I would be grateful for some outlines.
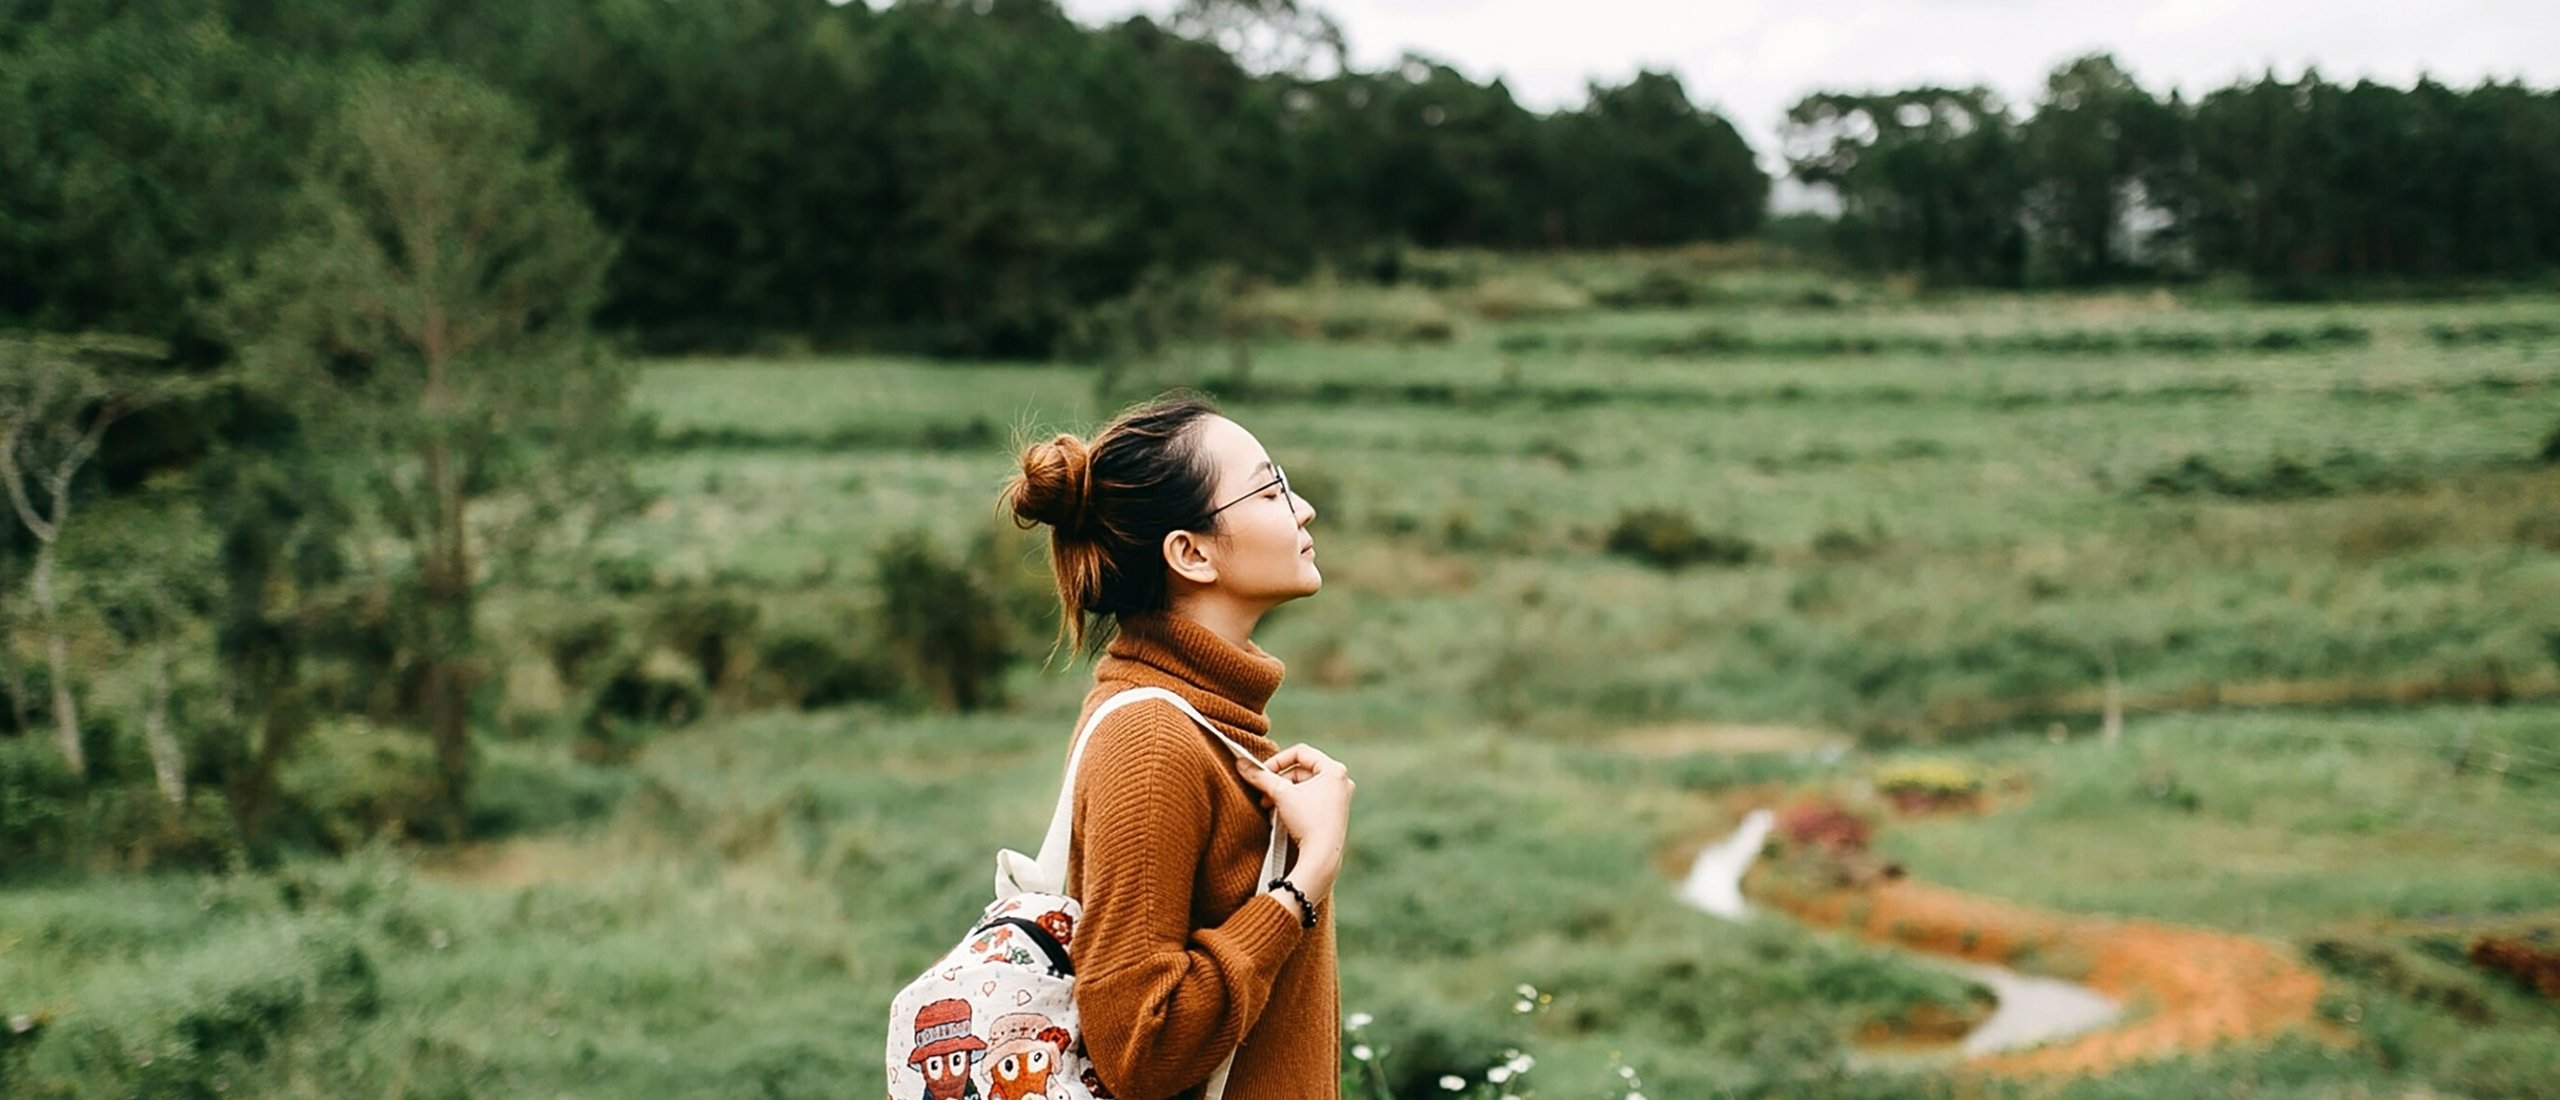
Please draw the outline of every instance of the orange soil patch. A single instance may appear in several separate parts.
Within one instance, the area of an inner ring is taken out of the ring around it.
[[[2022,954],[2087,964],[2085,974],[2068,975],[2128,1006],[2127,1022],[2052,1045],[1973,1060],[1969,1067],[2000,1076],[2092,1074],[2224,1043],[2262,1039],[2311,1022],[2322,984],[2317,975],[2275,946],[2248,937],[2155,922],[2074,916],[1977,896],[1904,879],[1857,888],[1802,894],[1760,892],[1758,898],[1809,922],[1851,929],[1871,939],[1979,962],[2009,964]]]

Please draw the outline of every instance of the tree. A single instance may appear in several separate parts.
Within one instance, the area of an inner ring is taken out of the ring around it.
[[[239,293],[240,320],[250,335],[248,366],[262,391],[289,409],[347,480],[337,488],[360,506],[358,538],[387,537],[406,554],[373,562],[416,676],[415,706],[436,747],[446,837],[459,838],[471,781],[469,707],[475,684],[476,599],[492,547],[538,533],[576,504],[618,444],[625,378],[597,349],[588,326],[613,249],[568,184],[561,160],[538,151],[531,117],[503,95],[449,68],[421,66],[366,71],[350,80],[342,110],[323,135],[303,201],[302,227],[263,255]]]
[[[2128,231],[2128,217],[2163,192],[2159,181],[2175,154],[2176,120],[2106,54],[2079,58],[2051,72],[2036,112],[2021,129],[2022,155],[2029,178],[2028,215],[2039,232],[2038,244],[2048,269],[2063,280],[2088,282],[2135,266],[2142,244]]]
[[[1989,89],[1924,87],[1886,94],[1816,93],[1792,106],[1781,134],[1794,175],[1808,184],[1836,188],[1844,209],[1838,228],[1842,250],[1851,260],[1953,280],[2015,283],[2023,261],[2023,178],[2013,123],[2004,104]]]
[[[1746,142],[1725,118],[1694,105],[1676,75],[1647,70],[1618,87],[1591,85],[1589,103],[1579,112],[1559,118],[1568,148],[1564,167],[1577,201],[1575,243],[1591,246],[1668,244],[1737,238],[1758,228],[1765,211],[1769,182]]]
[[[108,428],[153,399],[153,390],[134,367],[165,353],[158,345],[125,337],[40,337],[0,342],[0,484],[13,514],[38,544],[28,586],[47,649],[57,742],[73,774],[86,775],[86,761],[55,580],[63,535],[71,517],[74,480],[96,454]]]
[[[182,638],[191,623],[202,621],[211,608],[214,549],[209,530],[181,476],[168,474],[142,490],[106,503],[92,514],[95,527],[84,541],[81,572],[90,594],[88,601],[146,670],[140,727],[159,791],[173,807],[188,802],[188,754],[171,722],[172,700],[177,688],[176,669]]]
[[[1184,0],[1168,18],[1168,27],[1181,36],[1215,45],[1248,71],[1260,74],[1277,74],[1300,79],[1319,79],[1347,69],[1348,43],[1338,24],[1329,15],[1293,0]]]

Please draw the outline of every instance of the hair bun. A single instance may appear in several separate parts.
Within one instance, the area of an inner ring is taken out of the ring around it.
[[[1090,500],[1091,451],[1084,441],[1071,434],[1060,434],[1052,439],[1028,445],[1021,456],[1021,474],[1014,486],[1010,501],[1015,518],[1025,524],[1046,524],[1067,535],[1081,532]]]

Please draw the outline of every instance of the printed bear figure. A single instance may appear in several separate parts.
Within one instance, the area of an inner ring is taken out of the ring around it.
[[[1059,1070],[1068,1042],[1068,1033],[1045,1016],[1024,1012],[998,1017],[990,1027],[990,1100],[1059,1100],[1050,1090],[1052,1078]]]

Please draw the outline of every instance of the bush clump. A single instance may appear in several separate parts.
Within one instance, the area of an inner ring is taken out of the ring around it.
[[[817,709],[856,701],[888,699],[895,694],[898,684],[896,671],[881,653],[855,645],[836,635],[802,630],[778,633],[762,642],[758,665],[782,700],[800,709]]]
[[[940,707],[970,712],[1003,702],[1003,675],[1020,657],[1003,594],[992,587],[984,571],[957,555],[946,554],[928,534],[913,530],[890,538],[875,560],[875,583],[880,593],[883,625],[891,649],[913,678]]]
[[[627,657],[599,689],[579,732],[577,755],[590,762],[607,763],[627,761],[635,754],[651,729],[684,726],[700,718],[710,708],[709,692],[695,659],[666,648],[655,648]]]
[[[1774,829],[1789,845],[1839,855],[1863,853],[1872,840],[1872,825],[1857,813],[1828,798],[1805,797],[1788,805],[1775,814]]]
[[[1983,786],[1981,777],[1961,764],[1949,761],[1930,760],[1896,763],[1880,768],[1873,778],[1875,789],[1905,813],[1971,805],[1979,799]]]
[[[1609,553],[1630,558],[1661,569],[1677,569],[1695,565],[1740,566],[1759,559],[1759,547],[1742,537],[1700,530],[1687,515],[1666,509],[1650,508],[1623,512],[1609,529],[1604,546]]]
[[[31,737],[0,741],[0,874],[61,859],[67,840],[68,808],[77,801],[81,786],[52,745]]]
[[[326,719],[312,726],[280,773],[281,786],[299,813],[292,815],[311,834],[304,838],[334,852],[351,850],[380,835],[407,836],[412,826],[429,821],[441,806],[439,772],[432,745],[424,735],[400,727],[377,725],[356,716]]]
[[[1701,304],[1713,297],[1708,288],[1682,274],[1654,267],[1631,280],[1604,286],[1593,293],[1591,301],[1610,310],[1667,309],[1687,308]]]
[[[2480,321],[2430,324],[2427,329],[2427,336],[2438,345],[2450,347],[2560,338],[2560,322],[2528,320]]]
[[[743,597],[717,591],[687,594],[672,600],[660,608],[655,625],[657,634],[668,645],[691,661],[706,689],[717,691],[732,683],[746,656],[752,652],[752,635],[760,616],[760,607]]]
[[[2255,469],[2231,469],[2204,455],[2189,454],[2176,463],[2148,474],[2138,483],[2140,493],[2167,496],[2215,496],[2238,500],[2275,501],[2329,497],[2345,493],[2388,490],[2414,486],[2417,478],[2361,451],[2342,450],[2314,463],[2279,454]]]
[[[1572,285],[1550,278],[1523,274],[1503,276],[1484,281],[1459,296],[1466,308],[1480,316],[1496,321],[1564,315],[1589,309],[1592,298]]]

